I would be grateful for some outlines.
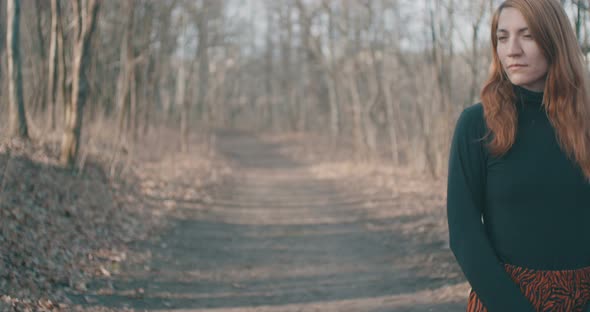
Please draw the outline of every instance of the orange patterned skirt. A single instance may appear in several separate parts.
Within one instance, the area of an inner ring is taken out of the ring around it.
[[[505,268],[515,282],[519,285],[521,290],[533,304],[537,311],[566,312],[583,312],[586,307],[590,302],[590,267],[573,270],[547,271],[530,269],[508,264],[505,264]],[[467,312],[486,312],[488,311],[472,289],[469,296]]]

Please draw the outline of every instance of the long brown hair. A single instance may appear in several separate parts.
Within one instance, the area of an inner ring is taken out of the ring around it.
[[[579,165],[587,179],[590,179],[590,105],[588,95],[588,79],[584,58],[569,20],[564,10],[556,0],[507,0],[498,7],[492,18],[491,37],[493,58],[490,68],[490,75],[480,93],[485,117],[491,139],[488,146],[492,154],[497,156],[505,154],[511,147],[515,140],[517,126],[516,97],[512,85],[502,67],[497,52],[497,32],[499,16],[502,10],[509,7],[517,9],[524,17],[534,39],[545,56],[549,65],[544,91],[543,104],[551,123],[555,129],[558,141],[563,151]]]

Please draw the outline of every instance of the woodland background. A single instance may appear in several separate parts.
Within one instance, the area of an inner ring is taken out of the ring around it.
[[[444,201],[444,185],[449,143],[455,121],[462,109],[478,101],[480,87],[486,79],[491,56],[489,28],[490,16],[500,0],[139,0],[0,0],[0,151],[2,172],[0,194],[0,295],[9,308],[59,309],[64,287],[84,291],[91,275],[111,275],[115,264],[130,258],[126,245],[164,227],[162,208],[170,202],[145,202],[146,193],[162,191],[183,173],[194,173],[192,192],[205,199],[231,175],[227,159],[215,151],[216,131],[223,129],[270,137],[275,141],[298,142],[286,152],[295,158],[324,164],[345,163],[327,168],[376,178],[380,187],[391,187],[405,181],[423,181],[414,193],[435,189],[440,202]],[[588,52],[590,0],[559,0],[568,13],[583,50]],[[444,237],[444,216],[438,215],[436,231]]]

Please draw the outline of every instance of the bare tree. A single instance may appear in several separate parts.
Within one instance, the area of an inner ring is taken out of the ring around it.
[[[266,23],[266,33],[265,37],[266,41],[266,48],[264,60],[265,94],[264,109],[266,117],[263,117],[270,125],[273,130],[278,130],[279,118],[279,107],[274,99],[275,90],[273,81],[274,65],[274,49],[273,32],[275,24],[274,21],[274,12],[267,10]]]
[[[79,148],[80,137],[82,128],[83,110],[88,92],[88,85],[85,70],[89,63],[90,53],[89,48],[93,33],[95,29],[99,4],[98,0],[73,0],[72,4],[74,23],[73,56],[71,71],[72,84],[70,97],[71,99],[66,108],[68,112],[66,114],[65,127],[62,142],[60,161],[62,165],[72,167],[76,161]]]
[[[327,37],[328,35],[329,57],[330,61],[327,69],[328,75],[326,76],[329,95],[330,115],[330,131],[332,144],[334,144],[340,133],[340,115],[341,115],[339,102],[339,94],[338,67],[336,61],[336,55],[335,38],[337,33],[336,18],[334,15],[333,3],[327,0],[323,0],[322,4],[328,15],[328,30]]]
[[[198,66],[198,81],[197,108],[199,112],[206,111],[205,116],[210,116],[210,110],[207,106],[207,94],[209,86],[209,42],[209,27],[208,23],[210,6],[215,4],[211,2],[204,1],[200,9],[193,14],[193,18],[196,20],[198,32],[197,52]],[[190,109],[187,107],[183,121],[183,131],[182,135],[183,141],[183,150],[188,152],[189,138],[189,133],[188,120],[185,118],[190,118]]]
[[[455,31],[454,24],[455,4],[455,0],[429,2],[431,5],[429,9],[430,15],[431,55],[431,60],[435,66],[434,69],[436,81],[438,105],[430,110],[427,114],[431,116],[436,116],[433,114],[442,114],[443,118],[438,118],[434,119],[432,124],[436,127],[428,127],[424,137],[425,143],[425,153],[429,170],[432,176],[437,177],[444,166],[444,160],[445,148],[449,145],[450,134],[452,130],[448,122],[452,118],[450,117],[454,111],[451,105],[453,101],[452,86],[452,66],[454,55],[453,35]],[[436,128],[438,132],[431,132]]]
[[[117,95],[116,99],[117,103],[117,108],[119,112],[119,135],[125,135],[129,129],[130,112],[130,94],[133,92],[130,87],[134,78],[133,71],[134,73],[134,56],[132,39],[133,31],[135,4],[135,0],[129,0],[124,2],[123,19],[125,22],[123,32],[124,34],[121,42],[120,51],[120,68],[117,86]]]
[[[136,103],[143,103],[134,116],[133,129],[133,140],[136,141],[140,133],[146,135],[150,126],[150,119],[155,102],[154,97],[156,93],[150,86],[155,82],[155,61],[153,56],[154,52],[152,40],[154,33],[154,21],[156,12],[155,4],[151,2],[145,2],[140,19],[142,23],[137,26],[143,31],[137,36],[140,42],[139,47],[141,55],[137,57],[138,65],[142,65],[135,69],[136,77],[137,82],[135,88],[137,95]]]
[[[58,41],[60,22],[60,13],[59,0],[51,0],[51,13],[52,11],[50,37],[48,62],[47,89],[48,94],[46,98],[48,102],[46,105],[49,111],[48,115],[49,119],[50,128],[55,130],[56,124],[56,105],[58,86],[57,82],[58,76]]]
[[[190,106],[190,102],[186,100],[186,93],[187,75],[186,64],[180,61],[177,66],[176,88],[175,99],[175,105],[182,109],[181,124],[181,135],[183,138],[181,149],[185,150],[187,142],[183,140],[185,133],[188,133],[188,120],[189,116],[188,109]]]
[[[590,51],[590,47],[588,43],[588,27],[587,16],[589,12],[590,8],[590,2],[587,0],[571,0],[572,8],[575,11],[572,13],[573,17],[573,21],[574,29],[580,45],[584,53],[586,54]],[[566,6],[567,1],[563,0],[562,3],[563,6]]]
[[[33,4],[33,9],[34,35],[30,40],[34,42],[31,45],[36,53],[30,56],[34,65],[33,70],[38,78],[36,82],[34,82],[34,88],[32,88],[33,96],[29,97],[32,99],[29,106],[36,112],[46,112],[47,106],[47,89],[48,85],[45,83],[48,79],[47,75],[48,71],[46,50],[49,48],[46,45],[45,25],[47,18],[47,1],[35,0]]]
[[[14,137],[24,138],[28,138],[28,130],[25,113],[25,109],[23,96],[22,75],[20,48],[20,0],[7,0],[7,50],[9,86],[10,124],[10,135]]]
[[[6,6],[2,0],[0,0],[0,99],[3,91],[3,85],[1,82],[3,81],[4,63],[5,58],[4,57],[6,38],[5,39],[6,29]]]
[[[470,15],[474,17],[471,25],[472,29],[472,39],[470,67],[471,69],[471,85],[470,89],[468,102],[474,102],[477,96],[478,96],[479,82],[478,76],[480,71],[479,60],[480,58],[478,46],[479,42],[479,33],[485,12],[486,3],[482,0],[476,1],[470,1]]]
[[[367,141],[365,136],[367,128],[364,123],[365,119],[364,116],[365,112],[362,101],[363,97],[357,81],[361,78],[358,77],[363,61],[360,59],[365,55],[362,50],[361,21],[359,16],[355,16],[353,8],[354,2],[350,0],[344,1],[344,11],[347,34],[353,38],[348,40],[347,47],[348,52],[346,56],[345,65],[345,76],[347,77],[345,87],[349,94],[350,104],[353,123],[352,122],[355,155],[357,159],[365,158],[367,150]]]

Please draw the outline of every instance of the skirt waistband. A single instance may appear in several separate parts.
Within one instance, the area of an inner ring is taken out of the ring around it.
[[[590,271],[590,265],[578,268],[572,269],[543,269],[531,268],[524,266],[507,263],[501,263],[506,267],[517,268],[524,269],[528,271],[545,272],[586,272]]]

